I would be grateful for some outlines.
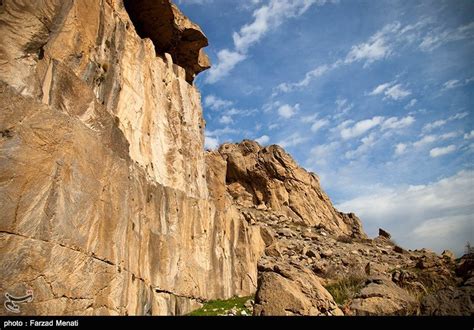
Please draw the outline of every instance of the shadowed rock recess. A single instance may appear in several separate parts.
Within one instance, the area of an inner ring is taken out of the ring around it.
[[[33,290],[33,301],[21,305],[22,315],[180,315],[189,313],[210,300],[254,296],[253,315],[364,315],[445,314],[473,315],[473,255],[467,255],[457,261],[449,251],[440,256],[427,250],[408,251],[394,244],[387,234],[368,240],[356,215],[338,212],[320,186],[318,177],[302,169],[280,146],[263,147],[252,141],[223,145],[216,151],[204,152],[204,123],[199,92],[192,83],[195,76],[210,66],[203,49],[209,43],[202,31],[167,0],[4,0],[0,2],[0,213],[0,294],[24,295],[27,290]],[[2,308],[0,314],[10,313]]]

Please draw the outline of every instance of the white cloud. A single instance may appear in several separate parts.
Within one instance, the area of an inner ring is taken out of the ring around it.
[[[425,36],[419,46],[421,50],[426,51],[431,51],[450,42],[458,41],[473,38],[474,36],[474,22],[461,26],[455,29],[446,29],[442,31],[439,29],[437,29]]]
[[[473,139],[474,137],[474,130],[472,130],[468,133],[464,134],[464,139],[466,140]]]
[[[338,119],[347,114],[354,106],[354,104],[349,102],[347,99],[343,99],[339,98],[335,101],[336,107],[337,105],[336,113],[333,117],[334,119]]]
[[[385,93],[386,97],[397,101],[403,99],[412,94],[410,90],[404,89],[401,84],[397,84],[397,85],[391,87],[386,90]]]
[[[264,135],[254,140],[257,142],[261,145],[265,145],[269,143],[270,139],[270,137],[266,135]]]
[[[371,235],[375,235],[378,228],[382,227],[392,232],[394,239],[406,248],[420,248],[425,247],[432,248],[440,252],[444,249],[449,248],[460,253],[466,241],[474,241],[474,233],[472,223],[472,214],[474,214],[474,171],[462,171],[455,175],[424,186],[402,186],[390,188],[377,188],[370,193],[339,204],[337,208],[345,212],[355,212],[362,220],[365,227]]]
[[[377,142],[375,133],[371,133],[370,135],[361,139],[361,144],[357,149],[346,152],[345,157],[349,159],[353,159],[361,156],[368,152],[376,143]]]
[[[214,150],[218,148],[219,146],[219,141],[217,138],[205,135],[205,149],[212,150]]]
[[[278,113],[280,117],[284,117],[282,118],[288,119],[292,117],[298,112],[299,108],[299,104],[294,105],[296,106],[287,105],[289,104],[285,104],[281,106],[280,106],[278,110]]]
[[[427,124],[423,127],[423,131],[428,131],[428,132],[440,127],[444,126],[448,121],[446,120],[438,120]]]
[[[347,56],[345,62],[348,63],[352,63],[358,61],[366,61],[366,65],[378,60],[383,59],[387,57],[391,54],[391,50],[389,45],[387,45],[385,40],[384,40],[383,36],[378,35],[371,38],[368,42],[353,46]]]
[[[449,122],[462,119],[469,115],[469,113],[467,112],[461,112],[463,113],[458,113],[449,117],[450,118],[437,120],[436,121],[426,124],[423,128],[423,132],[428,132],[445,125]]]
[[[211,94],[211,95],[206,96],[204,100],[204,106],[209,108],[213,110],[220,110],[232,106],[233,102],[226,100],[224,100],[216,96]]]
[[[233,36],[234,50],[223,49],[218,54],[218,62],[209,71],[206,82],[211,84],[216,82],[228,75],[235,66],[247,58],[247,53],[249,48],[258,42],[270,31],[278,27],[286,20],[300,16],[306,12],[312,5],[323,5],[328,1],[324,0],[293,0],[289,1],[275,0],[270,0],[268,3],[254,10],[253,15],[253,21],[242,26],[238,32],[234,32]]]
[[[330,66],[326,65],[322,65],[313,70],[310,71],[306,73],[305,78],[295,83],[283,83],[279,85],[278,84],[277,91],[278,91],[286,93],[302,87],[308,86],[310,82],[312,82],[314,79],[322,76],[331,70],[337,67],[339,65],[335,63],[336,64],[334,64]]]
[[[458,131],[452,131],[454,132],[450,132],[442,134],[439,137],[440,140],[445,140],[455,138],[462,135],[462,132]]]
[[[319,145],[312,148],[310,152],[311,156],[311,162],[318,165],[323,165],[327,163],[333,154],[339,146],[339,142],[332,142],[328,144]]]
[[[469,113],[467,112],[461,112],[463,113],[458,113],[448,118],[449,121],[458,120],[459,120],[463,119],[469,115]]]
[[[296,146],[301,144],[307,141],[308,139],[308,137],[304,137],[302,136],[298,133],[293,133],[293,134],[282,140],[277,143],[277,144],[285,148]]]
[[[401,100],[407,97],[412,94],[410,90],[406,89],[401,85],[403,84],[398,84],[395,82],[389,82],[376,86],[372,92],[368,93],[368,95],[373,96],[382,94],[385,95],[386,100],[387,99],[391,99],[396,101]]]
[[[224,115],[220,117],[219,122],[219,123],[227,125],[233,123],[233,120],[231,116]]]
[[[437,141],[437,136],[433,135],[425,135],[419,140],[413,143],[413,146],[416,148],[420,148],[432,143],[436,141]]]
[[[352,138],[357,137],[361,135],[382,123],[384,118],[380,116],[376,116],[371,119],[368,119],[360,121],[355,124],[351,127],[347,127],[342,129],[340,132],[341,137],[345,140]]]
[[[301,122],[304,123],[308,124],[309,123],[313,123],[318,118],[319,114],[317,113],[314,114],[301,117]]]
[[[381,94],[385,92],[393,83],[383,83],[385,84],[378,85],[378,86],[374,88],[374,90],[370,93],[367,95],[373,96]]]
[[[418,102],[417,99],[412,99],[405,107],[405,109],[408,109],[414,107],[417,103]]]
[[[389,118],[383,122],[381,129],[384,130],[393,129],[391,130],[396,130],[400,129],[405,128],[411,125],[415,122],[415,118],[411,116],[407,116],[400,119],[396,118],[398,117],[393,117]]]
[[[240,133],[240,130],[236,129],[227,126],[225,127],[220,129],[216,129],[212,131],[207,131],[205,132],[206,136],[219,137],[217,136],[227,135],[231,135]]]
[[[246,55],[239,53],[240,52],[231,51],[227,49],[222,49],[224,50],[219,51],[217,55],[218,59],[217,64],[214,64],[208,72],[207,79],[206,77],[206,82],[211,84],[215,83],[229,74],[232,69],[239,63],[246,59]]]
[[[407,149],[407,144],[401,143],[400,143],[395,146],[395,155],[398,156],[399,156],[405,153]]]
[[[456,88],[460,86],[462,86],[461,85],[460,81],[455,79],[456,80],[450,80],[443,84],[443,89],[448,90],[446,89],[451,89]]]
[[[441,147],[433,148],[430,152],[430,156],[433,158],[440,157],[451,153],[456,151],[457,149],[458,148],[454,145],[450,145],[445,147]]]
[[[325,126],[329,125],[329,120],[325,119],[319,119],[321,120],[317,120],[312,124],[311,129],[311,131],[315,133]]]
[[[384,60],[395,54],[396,50],[404,47],[415,42],[421,42],[420,47],[423,50],[431,50],[447,42],[452,41],[465,39],[474,36],[474,22],[453,30],[448,30],[440,34],[433,33],[427,36],[424,29],[428,26],[438,24],[429,18],[425,18],[413,25],[408,25],[404,27],[398,22],[388,24],[374,34],[366,41],[352,46],[344,59],[339,59],[331,64],[321,64],[313,70],[307,72],[302,80],[294,83],[282,83],[276,89],[277,92],[290,92],[298,88],[308,86],[311,81],[341,66],[360,62],[364,62],[364,68],[374,62]],[[400,100],[412,94],[410,90],[403,89],[401,85],[392,86],[391,91],[384,83],[378,91],[374,90],[376,95],[388,90],[385,96],[396,100]],[[470,78],[465,80],[464,85],[474,80],[474,79]]]

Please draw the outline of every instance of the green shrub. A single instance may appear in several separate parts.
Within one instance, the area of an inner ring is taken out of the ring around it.
[[[252,311],[244,306],[247,301],[255,298],[252,296],[248,297],[235,297],[228,300],[217,300],[206,302],[203,307],[188,314],[190,316],[217,316],[223,314],[228,311],[235,307],[239,311],[245,311],[248,315],[252,315]]]

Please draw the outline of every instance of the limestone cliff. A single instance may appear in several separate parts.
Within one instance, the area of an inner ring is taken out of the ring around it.
[[[201,48],[207,44],[205,35],[168,1],[159,1],[161,7],[144,12],[154,1],[139,1],[128,11],[121,0],[49,0],[33,1],[8,0],[0,2],[0,150],[0,215],[1,291],[19,295],[30,287],[35,293],[34,301],[22,310],[29,314],[183,314],[207,299],[251,294],[255,290],[260,241],[258,228],[251,228],[234,209],[223,209],[209,198],[203,140],[204,125],[199,93],[189,79],[209,65]],[[153,36],[134,27],[146,25],[151,18],[160,25],[159,32]]]
[[[0,211],[0,292],[19,296],[32,289],[34,300],[21,306],[21,313],[36,315],[94,314],[99,315],[184,315],[209,300],[256,294],[254,315],[357,315],[413,313],[416,308],[426,314],[472,314],[473,256],[464,257],[458,265],[448,253],[440,257],[427,251],[407,251],[395,245],[385,236],[371,240],[367,238],[357,216],[337,211],[321,187],[317,176],[303,169],[279,146],[263,147],[252,141],[223,145],[216,151],[204,152],[204,123],[199,92],[193,84],[194,77],[211,65],[203,49],[208,43],[205,34],[168,0],[2,0],[0,6]],[[361,290],[342,303],[329,291],[334,282],[361,273],[371,276],[356,283]],[[418,305],[409,290],[426,294]]]

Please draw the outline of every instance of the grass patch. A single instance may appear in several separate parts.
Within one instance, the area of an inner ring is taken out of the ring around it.
[[[216,300],[205,303],[203,307],[188,314],[188,316],[217,316],[226,312],[230,310],[235,307],[239,311],[246,311],[247,315],[251,315],[252,311],[244,306],[247,301],[255,298],[252,296],[247,297],[235,297],[228,300]]]
[[[328,291],[333,297],[336,303],[340,305],[344,305],[348,301],[354,297],[363,288],[366,278],[361,276],[351,276],[346,278],[345,278],[333,283],[326,286],[325,287]]]

